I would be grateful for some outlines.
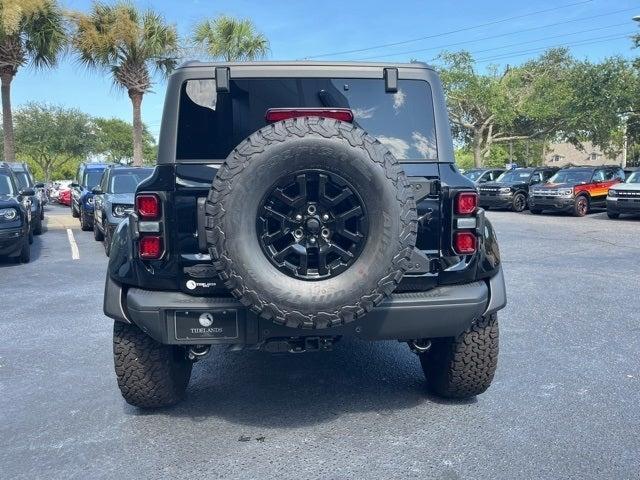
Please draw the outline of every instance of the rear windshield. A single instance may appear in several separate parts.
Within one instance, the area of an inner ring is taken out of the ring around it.
[[[114,173],[110,180],[109,193],[120,194],[134,193],[139,183],[143,180],[150,176],[153,170],[151,169],[142,169],[142,170]]]
[[[269,108],[350,108],[354,114],[354,122],[389,147],[390,151],[400,160],[437,160],[436,138],[431,88],[425,80],[399,80],[397,93],[386,93],[383,79],[276,78],[231,80],[229,93],[215,93],[215,80],[189,80],[182,86],[177,147],[177,158],[184,160],[224,159],[236,145],[252,133],[266,125],[264,116]]]

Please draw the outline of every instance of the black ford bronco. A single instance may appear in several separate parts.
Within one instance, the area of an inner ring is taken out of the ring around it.
[[[104,313],[114,319],[115,371],[124,400],[139,407],[165,406],[177,402],[186,390],[193,362],[207,354],[211,345],[226,344],[230,350],[261,349],[271,353],[328,350],[342,337],[406,342],[419,357],[431,391],[444,397],[465,398],[485,391],[493,379],[498,357],[498,326],[496,312],[507,304],[497,240],[493,228],[479,207],[475,185],[456,170],[445,100],[438,75],[424,64],[384,64],[285,62],[211,64],[190,62],[177,69],[169,79],[160,136],[158,164],[151,176],[137,187],[134,212],[118,226],[112,241],[104,298]]]

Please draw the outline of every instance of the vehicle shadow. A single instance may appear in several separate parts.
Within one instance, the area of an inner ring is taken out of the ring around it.
[[[46,231],[43,227],[43,235],[34,236],[34,240],[30,250],[30,254],[31,256],[29,264],[33,262],[38,260],[42,254],[43,246],[43,237]],[[28,264],[24,264],[20,263],[14,258],[4,257],[0,257],[0,268],[18,268]]]
[[[367,342],[345,339],[336,345],[332,352],[276,355],[258,351],[232,352],[226,353],[221,349],[214,350],[206,360],[195,365],[186,399],[176,407],[151,411],[127,407],[132,415],[162,415],[187,417],[195,421],[204,421],[213,415],[233,423],[268,428],[292,428],[326,422],[342,415],[360,412],[376,412],[379,416],[392,415],[399,410],[413,408],[426,402],[435,404],[464,405],[477,401],[445,401],[429,395],[417,357],[409,351],[406,345],[395,342]]]

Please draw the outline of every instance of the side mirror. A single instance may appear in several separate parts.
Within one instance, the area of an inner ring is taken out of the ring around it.
[[[95,195],[101,195],[103,193],[102,189],[98,186],[96,186],[90,191]]]
[[[35,189],[36,188],[42,189],[40,188],[45,188],[45,184],[43,183],[36,183],[35,185]]]
[[[74,182],[70,184],[71,189],[72,188],[77,188],[81,186],[78,183]]]
[[[19,195],[24,196],[34,196],[35,194],[35,190],[31,188],[27,188],[19,191]]]

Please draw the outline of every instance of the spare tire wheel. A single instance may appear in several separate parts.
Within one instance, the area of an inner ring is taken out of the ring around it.
[[[325,328],[350,322],[371,310],[395,289],[405,272],[416,241],[417,215],[411,187],[400,165],[385,146],[361,129],[351,124],[328,118],[302,117],[271,124],[252,134],[233,150],[218,171],[208,197],[206,209],[207,242],[216,270],[234,296],[254,312],[279,324],[299,328]]]

